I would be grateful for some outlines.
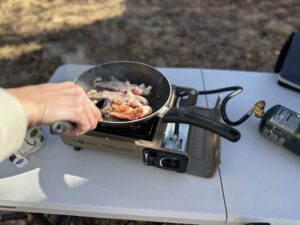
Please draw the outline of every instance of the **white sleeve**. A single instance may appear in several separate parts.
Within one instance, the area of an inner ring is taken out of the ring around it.
[[[13,96],[8,93],[4,89],[0,88],[0,162],[2,161],[18,150],[21,146],[24,140],[26,133],[28,123],[27,118],[26,112],[20,102]]]

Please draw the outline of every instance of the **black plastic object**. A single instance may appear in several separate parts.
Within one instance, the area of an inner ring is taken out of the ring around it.
[[[155,149],[146,148],[143,152],[143,161],[145,165],[153,166],[164,169],[169,170],[175,171],[180,173],[184,173],[187,169],[188,161],[188,156],[171,152],[165,151],[159,151]]]
[[[248,223],[244,225],[271,225],[271,223],[263,222],[255,222],[253,223]]]
[[[206,116],[199,114],[193,112],[193,107],[191,107],[186,109],[180,108],[171,108],[163,118],[162,121],[165,122],[173,122],[184,123],[192,125],[208,130],[217,134],[229,140],[229,141],[236,142],[240,139],[241,136],[239,131],[235,129],[230,126],[214,120]]]
[[[294,33],[290,34],[281,51],[277,60],[274,71],[275,73],[279,73],[278,78],[278,84],[294,90],[300,91],[300,30],[296,31],[298,32],[292,32]]]
[[[297,113],[283,106],[279,105],[275,105],[267,111],[266,111],[261,119],[259,126],[259,130],[262,135],[270,139],[278,144],[283,146],[292,152],[300,156],[300,114]]]

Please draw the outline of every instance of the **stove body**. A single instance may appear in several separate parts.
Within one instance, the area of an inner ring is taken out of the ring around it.
[[[75,150],[80,150],[85,148],[108,151],[123,154],[141,159],[145,165],[153,166],[182,173],[184,172],[203,177],[212,177],[220,162],[220,138],[218,135],[206,130],[197,127],[179,123],[163,123],[160,117],[157,116],[143,123],[128,127],[112,127],[104,126],[99,124],[96,129],[84,135],[76,136],[60,135],[65,144],[73,146]],[[215,120],[220,120],[220,113],[217,107],[210,109],[195,106],[197,101],[198,93],[196,90],[184,87],[172,86],[173,94],[167,107],[193,107],[194,112],[207,116]],[[189,94],[183,98],[177,97],[184,92]]]

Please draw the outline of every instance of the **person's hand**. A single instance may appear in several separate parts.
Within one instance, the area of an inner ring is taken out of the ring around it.
[[[76,123],[76,127],[67,133],[71,135],[79,135],[95,128],[98,122],[103,119],[100,111],[91,101],[81,87],[71,82],[65,82],[63,83],[52,83],[28,86],[17,88],[5,89],[11,94],[19,100],[19,101],[24,107],[27,113],[29,126],[33,126],[43,124],[50,124],[61,120],[70,121]]]

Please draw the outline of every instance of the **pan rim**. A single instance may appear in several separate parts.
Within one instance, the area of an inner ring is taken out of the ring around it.
[[[96,68],[96,67],[100,67],[104,65],[118,63],[127,63],[138,64],[149,68],[157,72],[163,76],[166,80],[168,84],[169,88],[169,95],[167,100],[166,101],[159,109],[147,116],[136,120],[122,121],[99,121],[98,124],[106,125],[118,125],[122,126],[123,125],[130,125],[137,124],[143,122],[145,122],[157,115],[161,111],[168,106],[166,106],[166,104],[171,101],[170,100],[172,96],[172,86],[168,78],[161,72],[154,67],[147,64],[141,62],[124,60],[119,60],[121,61],[113,61],[107,62],[100,64],[95,65],[87,70],[81,73],[74,81],[74,83],[85,73]]]

